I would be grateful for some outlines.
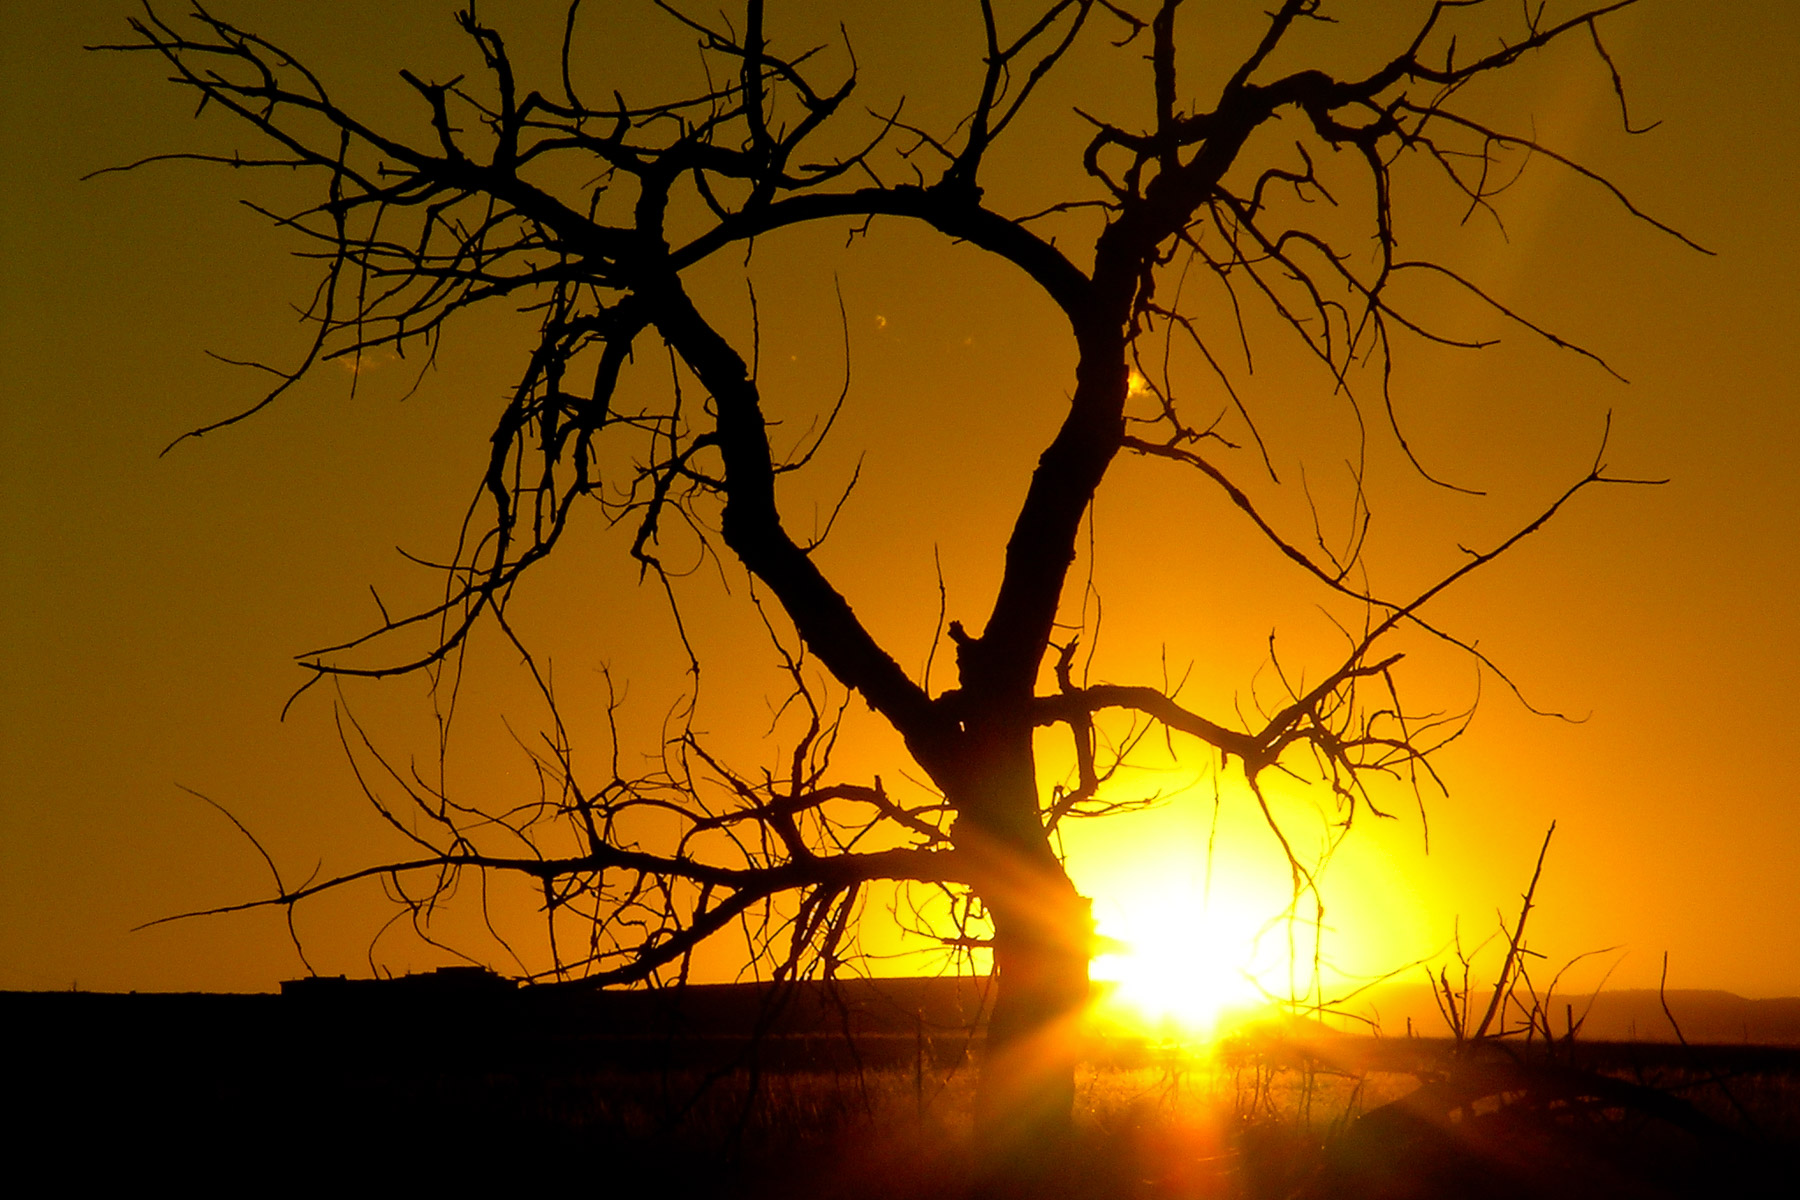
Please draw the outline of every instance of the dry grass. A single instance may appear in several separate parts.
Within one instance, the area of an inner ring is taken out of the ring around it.
[[[1768,1154],[1799,1145],[1800,1079],[1782,1071],[1734,1079],[1729,1101],[1715,1081],[1669,1073],[1658,1094],[1688,1097],[1700,1122],[1688,1130],[1637,1104],[1631,1089],[1586,1100],[1581,1086],[1549,1095],[1517,1081],[1450,1109],[1433,1110],[1424,1100],[1448,1075],[1421,1089],[1419,1075],[1404,1072],[1336,1070],[1257,1052],[1208,1057],[1171,1053],[1153,1059],[1089,1067],[1082,1074],[1071,1144],[1042,1151],[1052,1161],[1031,1194],[1135,1200],[1271,1200],[1275,1198],[1623,1196],[1704,1196],[1769,1165]],[[686,1174],[659,1179],[667,1194],[842,1197],[847,1200],[984,1194],[970,1142],[974,1073],[887,1069],[863,1072],[765,1075],[751,1095],[748,1076],[723,1077],[682,1102],[680,1087],[622,1104],[619,1080],[595,1081],[596,1119],[568,1131],[575,1140],[639,1162],[682,1162]]]
[[[946,1200],[983,1194],[971,1128],[976,1070],[960,1041],[937,1060],[910,1039],[827,1055],[761,1046],[767,1069],[659,1067],[554,1043],[503,1053],[401,1053],[372,1033],[363,1043],[226,1053],[256,1043],[208,1034],[219,1053],[199,1056],[187,1040],[133,1035],[102,1055],[51,1054],[18,1075],[20,1093],[37,1099],[11,1133],[28,1160],[94,1171],[263,1185],[279,1180],[385,1179],[412,1189],[479,1178],[625,1195]],[[1456,1049],[1448,1042],[1339,1040],[1322,1049],[1272,1039],[1208,1057],[1116,1046],[1081,1073],[1075,1126],[1066,1144],[1043,1148],[1034,1196],[1130,1200],[1342,1200],[1361,1198],[1722,1195],[1771,1158],[1800,1147],[1800,1058],[1748,1048],[1698,1048],[1685,1067],[1678,1048],[1575,1044],[1558,1046],[1556,1061],[1523,1068],[1502,1053],[1517,1043]],[[1683,1106],[1658,1113],[1659,1096]]]

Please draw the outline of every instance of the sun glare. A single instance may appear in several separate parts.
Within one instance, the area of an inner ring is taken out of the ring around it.
[[[1415,829],[1367,828],[1347,840],[1301,784],[1290,795],[1278,785],[1270,792],[1287,836],[1320,888],[1302,895],[1296,911],[1292,872],[1281,843],[1271,836],[1261,807],[1227,781],[1213,805],[1182,791],[1188,781],[1171,771],[1162,792],[1171,802],[1071,830],[1067,846],[1071,876],[1082,894],[1092,897],[1099,944],[1091,967],[1093,1028],[1193,1043],[1231,1034],[1245,1021],[1271,1017],[1273,1006],[1341,997],[1427,952],[1436,938],[1434,894],[1419,879]],[[1159,780],[1147,774],[1139,785],[1150,791]]]
[[[1267,1007],[1270,997],[1287,993],[1286,941],[1277,918],[1282,906],[1214,889],[1210,896],[1200,880],[1146,881],[1139,889],[1097,904],[1096,916],[1102,949],[1090,968],[1096,994],[1095,1016],[1103,1023],[1179,1040],[1207,1040],[1227,1030],[1232,1023]]]

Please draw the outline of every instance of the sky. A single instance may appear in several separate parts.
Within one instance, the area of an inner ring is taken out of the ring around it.
[[[1800,995],[1800,608],[1800,408],[1792,363],[1800,312],[1800,112],[1792,102],[1800,17],[1782,0],[1705,5],[1649,0],[1603,26],[1643,135],[1628,138],[1592,48],[1533,58],[1483,102],[1609,176],[1640,206],[1714,252],[1703,256],[1635,221],[1598,188],[1536,163],[1504,199],[1505,234],[1420,191],[1417,244],[1465,263],[1507,304],[1600,354],[1628,383],[1443,295],[1419,294],[1437,316],[1501,343],[1480,353],[1402,346],[1395,402],[1423,460],[1488,494],[1467,498],[1425,485],[1387,449],[1372,458],[1370,571],[1396,593],[1413,590],[1528,520],[1592,462],[1610,413],[1609,465],[1664,485],[1595,492],[1440,604],[1437,617],[1495,657],[1535,705],[1580,719],[1537,717],[1464,657],[1409,644],[1409,701],[1476,718],[1437,761],[1450,794],[1392,795],[1392,821],[1360,819],[1333,861],[1328,926],[1347,971],[1373,974],[1442,953],[1458,928],[1476,940],[1512,909],[1554,820],[1532,945],[1557,962],[1594,949],[1615,984],[1654,985],[1667,952],[1670,985]],[[6,4],[0,80],[0,989],[266,990],[303,970],[276,913],[133,926],[266,893],[268,868],[201,792],[251,828],[291,880],[368,863],[390,844],[356,788],[325,688],[281,709],[304,679],[292,656],[367,629],[382,598],[428,596],[433,582],[395,552],[442,553],[476,481],[496,400],[520,365],[517,315],[458,325],[413,391],[418,364],[378,358],[352,373],[330,364],[257,419],[161,454],[174,437],[254,400],[257,378],[210,357],[292,359],[312,267],[240,200],[291,201],[301,183],[185,164],[82,179],[150,152],[257,148],[250,134],[203,115],[144,58],[83,52],[124,35],[132,3]],[[1072,350],[1049,306],[979,255],[893,223],[846,247],[843,229],[768,240],[755,259],[767,389],[797,428],[851,378],[844,418],[815,470],[782,495],[790,522],[804,529],[861,472],[821,561],[909,668],[931,652],[941,563],[951,617],[984,617],[1009,519],[1072,381]],[[1095,669],[1116,680],[1189,671],[1188,699],[1219,714],[1265,687],[1271,631],[1285,663],[1323,663],[1335,636],[1320,601],[1212,495],[1152,464],[1122,462],[1100,496],[1084,561],[1104,612]],[[619,535],[593,525],[565,546],[519,599],[520,624],[559,666],[560,697],[579,734],[603,732],[605,670],[629,693],[627,732],[648,735],[684,686],[661,599],[625,568]],[[1216,893],[1259,913],[1285,885],[1273,844],[1231,778],[1151,752],[1128,784],[1160,804],[1071,832],[1069,868],[1105,921],[1143,890],[1194,887],[1211,839]],[[215,10],[292,47],[354,105],[402,113],[401,66],[442,77],[473,68],[442,3],[220,3]],[[844,7],[871,108],[905,95],[911,120],[949,126],[974,80],[978,27],[967,8]],[[1276,331],[1252,328],[1257,371],[1242,382],[1283,471],[1307,463],[1325,514],[1342,516],[1345,411]],[[1024,212],[1079,171],[1077,102],[1133,112],[1125,59],[1097,44],[995,162],[990,203]],[[720,599],[704,569],[691,578],[711,729],[748,754],[767,725],[771,657],[740,597]],[[492,638],[474,653],[457,785],[475,793],[522,782],[515,734],[542,718]],[[367,890],[325,898],[297,918],[317,970],[418,969],[447,960],[399,932],[366,949],[392,911]],[[692,39],[651,12],[614,5],[586,68],[638,95],[694,75]],[[417,679],[344,693],[343,701],[398,760],[429,751],[432,724]],[[1197,74],[1224,69],[1263,4],[1195,3]],[[481,5],[525,61],[553,71],[554,27],[534,5]],[[1391,32],[1396,2],[1301,47],[1353,62]],[[845,767],[901,777],[906,764],[856,717]],[[743,320],[743,268],[732,262],[707,278],[719,309]],[[815,5],[775,25],[792,46],[834,36]],[[1317,797],[1278,790],[1277,808],[1316,842]],[[729,978],[729,946],[707,968]]]

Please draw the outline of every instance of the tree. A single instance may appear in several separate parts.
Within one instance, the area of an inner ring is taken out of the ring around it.
[[[337,104],[320,76],[265,40],[199,7],[185,24],[146,13],[123,49],[157,55],[208,109],[224,110],[274,144],[269,156],[157,155],[312,174],[315,203],[271,216],[320,260],[308,351],[256,404],[191,436],[251,417],[324,361],[435,343],[459,313],[508,306],[535,315],[535,342],[499,417],[440,601],[303,659],[312,680],[450,670],[484,620],[512,638],[507,604],[524,578],[584,516],[635,528],[630,566],[677,596],[660,548],[678,525],[740,580],[785,661],[798,728],[784,761],[757,775],[715,756],[686,713],[651,773],[578,780],[565,733],[554,723],[541,764],[551,787],[542,804],[466,811],[397,772],[417,811],[381,810],[418,852],[252,903],[287,907],[362,878],[386,877],[416,913],[466,874],[523,876],[542,892],[554,978],[590,985],[642,982],[680,969],[698,943],[756,913],[778,979],[835,970],[865,888],[884,880],[942,888],[962,902],[958,939],[991,949],[997,985],[983,1086],[987,1133],[999,1140],[1066,1122],[1074,1090],[1069,1023],[1087,997],[1092,921],[1055,848],[1059,823],[1120,807],[1105,786],[1146,728],[1188,740],[1240,770],[1255,798],[1271,770],[1316,777],[1350,821],[1383,777],[1417,787],[1462,721],[1411,714],[1398,700],[1396,634],[1425,634],[1500,672],[1470,641],[1427,620],[1433,598],[1535,532],[1580,491],[1625,480],[1595,465],[1515,532],[1416,594],[1392,598],[1365,582],[1360,474],[1353,535],[1341,550],[1287,531],[1242,479],[1275,471],[1219,342],[1250,338],[1259,312],[1285,326],[1353,404],[1373,377],[1388,435],[1428,480],[1385,393],[1395,338],[1477,345],[1395,299],[1395,281],[1429,276],[1560,347],[1588,354],[1509,309],[1448,262],[1403,256],[1397,193],[1433,176],[1484,215],[1529,156],[1574,173],[1666,233],[1599,174],[1463,104],[1468,85],[1560,40],[1585,36],[1625,102],[1599,29],[1627,0],[1547,21],[1540,6],[1473,52],[1468,28],[1486,0],[1436,0],[1380,62],[1360,74],[1286,65],[1302,30],[1332,21],[1322,0],[1283,0],[1237,67],[1202,93],[1180,53],[1206,34],[1205,5],[1046,0],[1021,17],[980,0],[979,87],[954,129],[925,129],[892,112],[857,116],[850,33],[835,74],[817,53],[785,50],[758,0],[713,22],[658,4],[696,37],[713,85],[697,96],[598,99],[578,77],[584,12],[567,8],[560,76],[534,91],[472,4],[456,17],[481,65],[477,77],[434,82],[403,71],[433,134],[413,141]],[[783,515],[777,484],[812,461],[838,408],[788,454],[775,449],[754,334],[737,337],[702,274],[784,229],[823,223],[868,238],[901,220],[970,246],[1022,273],[1065,317],[1077,364],[1062,420],[1041,453],[1003,549],[997,596],[980,627],[949,621],[957,682],[936,694],[878,640]],[[1193,710],[1169,683],[1093,681],[1062,618],[1084,518],[1122,454],[1161,461],[1221,495],[1318,590],[1365,613],[1339,658],[1266,709],[1224,720]],[[1108,39],[1148,100],[1138,120],[1084,112],[1085,141],[1044,151],[1079,158],[1088,188],[1028,215],[999,211],[984,200],[995,146],[1016,132],[1079,44]],[[935,794],[918,803],[830,769],[841,717],[808,664],[891,726]],[[1068,786],[1045,787],[1037,740],[1047,728],[1070,738],[1076,769]],[[1222,415],[1206,417],[1169,357],[1175,345],[1211,372]],[[1216,284],[1237,324],[1214,329],[1182,292],[1187,274]],[[649,399],[622,381],[666,352],[667,384]],[[429,646],[372,663],[352,656],[423,632]],[[585,950],[570,955],[555,937],[571,918],[586,925]],[[652,845],[641,832],[646,811],[670,824]],[[1304,861],[1290,852],[1297,892],[1313,885]]]

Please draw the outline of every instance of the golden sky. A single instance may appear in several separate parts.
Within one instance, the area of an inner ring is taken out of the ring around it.
[[[1449,216],[1419,238],[1469,266],[1506,303],[1603,355],[1629,384],[1444,299],[1444,319],[1505,340],[1479,355],[1403,346],[1396,400],[1422,458],[1490,494],[1475,500],[1431,489],[1384,456],[1373,463],[1371,571],[1408,592],[1535,514],[1591,461],[1609,410],[1613,468],[1669,484],[1588,494],[1549,528],[1442,602],[1437,617],[1496,657],[1537,705],[1587,718],[1576,724],[1532,716],[1489,675],[1472,728],[1438,762],[1451,795],[1429,796],[1430,854],[1411,800],[1395,795],[1395,821],[1359,823],[1335,863],[1332,920],[1347,968],[1372,972],[1441,950],[1456,918],[1483,933],[1516,902],[1546,827],[1557,820],[1533,944],[1553,958],[1623,945],[1614,983],[1651,984],[1667,950],[1672,985],[1800,994],[1800,472],[1799,334],[1800,11],[1785,0],[1649,0],[1604,27],[1645,136],[1623,136],[1604,69],[1579,48],[1527,61],[1490,101],[1619,184],[1641,206],[1718,253],[1706,258],[1632,220],[1595,187],[1535,166],[1505,198],[1506,233]],[[476,479],[496,399],[518,371],[518,320],[456,326],[416,394],[405,400],[417,363],[366,361],[358,384],[333,364],[258,419],[157,456],[173,437],[253,399],[257,379],[206,356],[292,358],[303,345],[290,305],[307,297],[311,271],[239,198],[283,203],[292,184],[181,164],[80,182],[85,173],[161,150],[256,148],[252,136],[192,110],[147,59],[82,53],[81,45],[122,38],[133,3],[88,0],[70,5],[7,4],[0,50],[0,505],[0,988],[264,990],[301,970],[273,913],[128,930],[167,913],[251,897],[269,886],[260,859],[189,787],[230,806],[295,878],[361,865],[388,843],[355,789],[322,688],[277,719],[301,677],[290,656],[362,631],[378,615],[368,594],[424,596],[434,584],[394,552],[442,553]],[[815,473],[782,495],[791,524],[831,504],[860,457],[863,477],[823,559],[869,624],[912,667],[930,651],[940,556],[953,617],[984,617],[1009,519],[1071,383],[1072,350],[1054,311],[976,253],[890,222],[846,250],[842,229],[770,239],[756,250],[766,391],[792,404],[796,430],[842,386],[841,289],[851,352],[847,414]],[[1187,698],[1216,714],[1245,697],[1276,629],[1285,662],[1323,662],[1332,638],[1314,595],[1213,496],[1152,464],[1120,461],[1095,507],[1092,573],[1105,610],[1099,670],[1120,680],[1193,665]],[[630,685],[633,717],[649,732],[680,684],[660,598],[622,567],[620,537],[592,528],[531,582],[519,619],[557,663],[564,704],[591,735],[600,726],[601,664]],[[473,67],[442,2],[219,3],[216,10],[293,47],[352,103],[389,111],[402,65],[442,78]],[[974,77],[978,27],[964,6],[846,5],[871,107],[906,95],[911,120],[949,125]],[[1171,796],[1161,808],[1086,826],[1069,838],[1071,873],[1105,907],[1152,871],[1194,874],[1211,832],[1213,782],[1198,758],[1142,771],[1141,793]],[[1246,389],[1281,466],[1310,462],[1328,502],[1346,418],[1292,349],[1270,333]],[[1073,174],[1071,102],[1131,113],[1132,82],[1080,60],[996,168],[993,206],[1022,212]],[[702,599],[704,571],[692,581],[718,736],[753,747],[771,663],[743,610]],[[518,762],[498,715],[535,721],[498,645],[477,650],[459,785],[477,791],[517,784]],[[694,73],[690,39],[652,16],[622,15],[593,54],[634,96]],[[364,946],[389,913],[373,892],[327,898],[299,918],[320,971],[367,971]],[[1255,895],[1280,863],[1230,784],[1221,784],[1216,877]],[[347,696],[389,746],[426,745],[417,681]],[[1421,707],[1458,710],[1476,697],[1472,664],[1420,645],[1412,693]],[[481,4],[524,58],[553,70],[541,4]],[[1406,4],[1391,3],[1325,49],[1352,61]],[[1264,4],[1199,1],[1230,47]],[[376,957],[395,971],[442,961],[397,936]],[[843,760],[895,778],[904,768],[877,738]],[[771,18],[795,45],[832,36],[816,15]],[[735,262],[717,272],[721,310],[743,305]],[[1314,801],[1284,798],[1301,829]]]

